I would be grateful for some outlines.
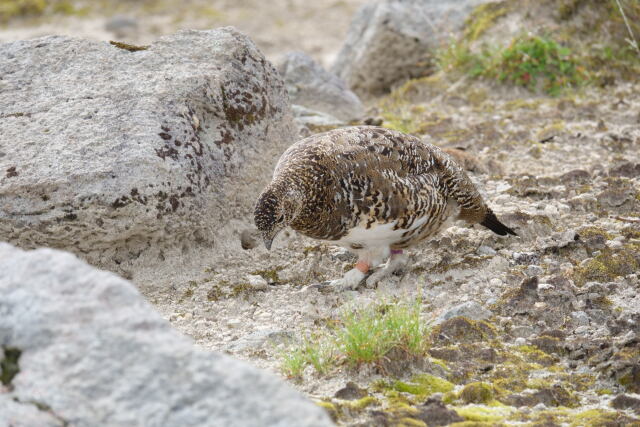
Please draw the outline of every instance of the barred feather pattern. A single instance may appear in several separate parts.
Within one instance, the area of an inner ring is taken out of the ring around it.
[[[380,127],[362,126],[335,130],[310,136],[292,145],[281,157],[274,172],[273,180],[261,197],[266,200],[272,199],[291,206],[289,225],[298,232],[313,238],[325,240],[339,240],[356,227],[368,229],[376,225],[393,223],[393,229],[402,231],[390,247],[396,249],[409,247],[437,233],[452,219],[461,219],[471,223],[480,223],[490,211],[467,175],[451,157],[438,148],[415,137]],[[267,221],[268,212],[261,212],[260,201],[256,209],[256,225]]]

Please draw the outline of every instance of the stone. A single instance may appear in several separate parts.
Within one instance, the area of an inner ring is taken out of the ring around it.
[[[576,311],[570,313],[571,318],[573,323],[577,326],[588,326],[590,323],[589,316],[583,311]]]
[[[640,414],[640,399],[624,394],[620,394],[615,397],[611,402],[611,406],[616,409],[632,409],[635,413]]]
[[[482,321],[476,321],[463,317],[454,317],[444,321],[444,322],[434,328],[432,333],[431,338],[435,345],[445,345],[465,343],[466,344],[480,342],[495,338],[496,334],[494,330],[486,323]]]
[[[334,397],[345,400],[354,400],[361,399],[369,395],[366,390],[361,388],[353,382],[349,381],[343,388],[339,390],[335,393]]]
[[[309,129],[311,131],[304,132],[300,132],[302,136],[307,135],[311,135],[312,132],[319,132],[333,129],[345,125],[342,121],[329,114],[314,110],[309,109],[299,105],[292,105],[292,111],[295,116],[296,121],[300,125]]]
[[[476,252],[480,255],[489,256],[495,256],[497,253],[494,249],[490,247],[485,245],[481,245],[477,250]]]
[[[139,51],[131,51],[105,43],[57,36],[0,44],[0,73],[4,87],[0,92],[0,148],[5,155],[0,158],[0,239],[25,248],[46,246],[67,249],[95,265],[119,272],[162,259],[216,243],[216,234],[229,220],[229,204],[240,207],[248,217],[263,183],[271,176],[276,159],[297,136],[286,92],[279,74],[248,38],[230,27],[207,31],[188,30],[164,37]]]
[[[436,426],[443,426],[464,421],[464,420],[456,411],[447,408],[445,404],[440,399],[430,398],[422,405],[417,407],[418,412],[414,417],[425,422],[429,427]]]
[[[364,107],[357,95],[350,91],[343,80],[323,68],[309,56],[301,52],[292,52],[287,54],[278,69],[283,78],[291,103],[332,116],[344,122],[360,119],[364,113]]]
[[[454,317],[462,316],[472,320],[485,320],[491,317],[493,313],[475,301],[470,301],[456,305],[437,318],[434,323],[436,325]]]
[[[452,1],[430,0],[385,0],[368,2],[357,12],[352,21],[344,44],[341,49],[332,68],[333,72],[343,79],[354,92],[361,96],[379,95],[403,80],[422,76],[430,72],[433,52],[451,37],[452,33],[462,29],[465,20],[475,6],[485,2],[481,0],[464,0]]]
[[[247,275],[247,279],[252,288],[256,290],[263,290],[267,289],[269,285],[268,284],[267,280],[262,277],[263,276],[255,275]]]
[[[539,276],[543,274],[545,270],[541,267],[537,265],[530,265],[525,269],[525,274],[530,277],[535,276]]]
[[[0,249],[0,347],[20,350],[19,371],[11,381],[11,391],[0,395],[0,406],[9,410],[0,412],[0,420],[39,415],[30,410],[27,401],[53,416],[53,420],[45,415],[25,425],[122,426],[158,425],[175,426],[239,426],[254,425],[277,426],[332,426],[325,412],[275,376],[224,355],[197,349],[190,339],[175,331],[140,294],[132,284],[111,273],[95,269],[71,254],[51,249],[41,249],[27,252],[2,243]],[[6,403],[8,398],[22,402],[18,406]]]

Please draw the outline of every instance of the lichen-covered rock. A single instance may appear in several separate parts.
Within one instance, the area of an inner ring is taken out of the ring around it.
[[[456,305],[438,317],[434,323],[439,324],[451,318],[461,316],[474,320],[485,320],[491,317],[493,313],[475,301],[469,301],[464,303]]]
[[[367,3],[357,13],[351,23],[347,38],[332,69],[337,75],[346,81],[349,87],[361,96],[382,93],[395,83],[406,79],[423,75],[430,69],[433,52],[443,41],[448,40],[452,33],[461,29],[465,19],[477,4],[483,4],[484,0],[443,1],[437,0],[385,0]]]
[[[460,316],[451,318],[442,323],[433,329],[431,336],[434,344],[441,345],[457,344],[466,343],[464,344],[486,341],[496,336],[494,329],[487,323],[483,321],[474,321],[464,317]]]
[[[323,68],[309,56],[301,52],[292,52],[287,54],[279,67],[279,71],[282,75],[292,104],[299,105],[308,109],[325,113],[345,122],[361,118],[364,113],[364,108],[359,98],[348,88],[343,80]]]
[[[449,424],[465,421],[464,419],[458,415],[456,411],[447,408],[447,406],[439,399],[430,398],[422,405],[417,407],[418,413],[415,418],[424,422],[429,427],[450,425]]]
[[[0,45],[0,192],[0,238],[25,248],[45,246],[67,249],[98,265],[113,269],[146,254],[157,260],[200,244],[212,244],[219,228],[229,220],[229,206],[241,206],[248,214],[263,183],[270,175],[277,157],[295,138],[286,91],[278,73],[248,38],[229,27],[210,31],[183,31],[161,39],[135,52],[106,43],[55,36]],[[241,174],[247,189],[231,191],[228,187]]]
[[[12,363],[18,364],[19,370],[10,380],[10,392],[0,395],[0,423],[7,419],[9,425],[138,426],[248,426],[327,426],[332,424],[324,412],[274,376],[223,355],[196,350],[189,339],[179,334],[146,302],[133,285],[113,274],[94,269],[70,254],[48,249],[26,252],[6,244],[0,244],[0,347],[15,349]],[[43,414],[34,413],[31,406],[40,410]],[[6,401],[11,398],[19,405]]]

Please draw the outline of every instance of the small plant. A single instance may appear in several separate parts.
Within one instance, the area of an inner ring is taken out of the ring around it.
[[[352,365],[381,362],[393,349],[401,349],[406,354],[413,356],[422,356],[426,354],[428,329],[420,320],[420,300],[413,303],[387,303],[371,305],[360,309],[348,309],[343,312],[335,327],[329,328],[318,334],[311,340],[305,340],[301,346],[293,349],[283,356],[282,368],[285,374],[294,377],[300,376],[305,367],[310,365],[321,375],[326,373],[333,364],[344,363]]]
[[[579,85],[586,77],[584,70],[573,57],[569,48],[561,46],[556,42],[548,38],[535,36],[528,36],[515,39],[499,56],[495,70],[489,69],[487,74],[493,74],[501,81],[508,81],[535,90],[541,84],[545,92],[555,96],[564,88]]]
[[[304,350],[300,348],[292,350],[288,352],[283,352],[282,357],[281,368],[283,372],[287,377],[292,378],[297,378],[301,377],[303,371],[307,364],[307,359],[305,356]]]
[[[550,38],[535,36],[522,36],[514,39],[510,45],[503,49],[490,48],[485,46],[480,53],[474,53],[465,41],[451,43],[437,54],[439,67],[446,72],[458,70],[472,77],[483,77],[496,79],[502,82],[507,82],[526,87],[533,91],[542,90],[548,94],[555,95],[559,94],[562,89],[580,85],[587,77],[585,70],[573,56],[570,49],[559,44]]]

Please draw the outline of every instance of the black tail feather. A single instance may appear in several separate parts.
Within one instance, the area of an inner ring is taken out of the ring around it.
[[[496,234],[504,236],[508,234],[512,235],[517,236],[516,232],[502,223],[500,221],[492,211],[489,209],[486,215],[481,224],[491,230]]]

